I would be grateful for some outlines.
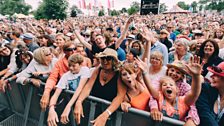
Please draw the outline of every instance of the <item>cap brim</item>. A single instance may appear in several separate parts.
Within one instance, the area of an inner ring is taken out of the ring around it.
[[[206,69],[214,74],[218,75],[219,76],[224,77],[224,72],[220,73],[216,72],[212,69],[210,68],[212,67],[209,67]]]

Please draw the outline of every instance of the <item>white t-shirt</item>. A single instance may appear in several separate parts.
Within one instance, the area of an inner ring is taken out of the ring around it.
[[[85,78],[89,78],[90,76],[90,69],[87,67],[81,67],[79,72],[78,74],[74,74],[69,71],[64,74],[63,75],[59,81],[56,87],[61,89],[65,89],[75,91],[77,88],[79,84],[80,80],[80,79]]]

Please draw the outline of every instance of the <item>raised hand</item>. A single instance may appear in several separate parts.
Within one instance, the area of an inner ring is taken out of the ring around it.
[[[194,76],[200,75],[202,71],[202,67],[200,63],[200,57],[195,55],[196,56],[192,57],[191,56],[190,63],[186,65],[187,70],[186,68],[186,70],[189,75]]]
[[[127,23],[129,25],[134,21],[134,17],[132,16],[128,18]]]
[[[138,57],[134,59],[136,60],[135,61],[140,69],[143,71],[147,71],[146,70],[148,71],[147,58],[145,58],[144,62]]]

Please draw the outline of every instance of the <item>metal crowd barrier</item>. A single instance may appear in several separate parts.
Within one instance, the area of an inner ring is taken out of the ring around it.
[[[31,85],[22,85],[12,82],[11,84],[12,90],[7,90],[6,93],[0,93],[0,116],[4,116],[2,111],[8,110],[12,112],[12,114],[4,119],[5,120],[0,120],[0,126],[47,126],[46,120],[48,111],[45,112],[41,111],[40,104],[40,98],[41,98],[40,94],[39,89]],[[152,120],[149,112],[138,110],[134,108],[130,108],[128,113],[125,113],[118,109],[108,120],[106,126],[147,126],[151,125],[162,126],[180,126],[184,125],[184,122],[172,119],[167,117],[163,117],[163,121],[159,123]],[[84,113],[85,117],[81,121],[81,126],[93,126],[90,123],[91,120],[95,119],[96,116],[106,109],[111,102],[98,98],[91,96],[90,95],[86,101],[83,104]],[[69,126],[76,126],[75,121],[73,115],[73,106],[72,110],[69,116],[70,122]],[[68,90],[64,92],[68,95],[72,95],[74,92]]]

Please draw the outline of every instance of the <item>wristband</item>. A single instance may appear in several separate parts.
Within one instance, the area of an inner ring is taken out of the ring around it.
[[[142,74],[145,75],[149,72],[146,71],[143,71]]]
[[[107,112],[110,117],[112,113],[107,109],[106,108],[106,112]]]

